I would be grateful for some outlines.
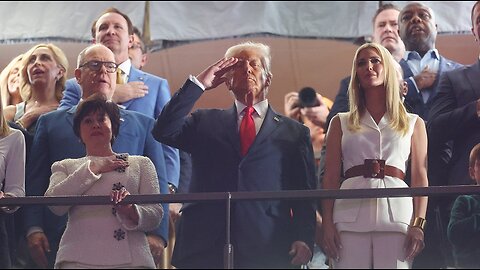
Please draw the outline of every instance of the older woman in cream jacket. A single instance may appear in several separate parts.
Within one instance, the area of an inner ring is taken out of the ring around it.
[[[74,131],[86,146],[87,156],[79,159],[68,159],[56,162],[52,166],[52,174],[46,196],[89,195],[93,196],[110,195],[113,205],[95,205],[53,206],[49,207],[56,215],[63,215],[68,212],[68,223],[61,240],[54,268],[155,268],[154,260],[150,251],[145,232],[149,231],[159,226],[163,213],[161,204],[138,205],[134,204],[117,204],[130,194],[159,194],[159,189],[157,177],[153,163],[148,158],[141,156],[128,156],[128,154],[117,154],[112,151],[111,144],[118,133],[120,121],[118,105],[106,100],[102,95],[93,95],[80,104],[74,118]]]

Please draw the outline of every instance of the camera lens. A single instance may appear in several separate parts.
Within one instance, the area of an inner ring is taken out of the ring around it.
[[[300,107],[313,107],[318,106],[320,105],[317,99],[316,92],[313,88],[309,87],[303,87],[299,92]]]

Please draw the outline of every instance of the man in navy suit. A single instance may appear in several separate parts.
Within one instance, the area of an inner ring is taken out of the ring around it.
[[[129,57],[129,49],[134,45],[134,27],[129,17],[125,14],[114,8],[109,8],[102,13],[92,25],[91,31],[94,43],[102,44],[109,48],[114,54],[116,63],[123,74],[119,75],[122,81],[127,83],[117,85],[114,95],[112,100],[126,109],[142,113],[152,118],[156,119],[165,105],[170,99],[170,93],[167,80],[145,72],[134,67]],[[165,162],[166,161],[168,182],[175,187],[178,187],[180,165],[178,150],[168,146],[164,146]],[[60,103],[59,109],[67,109],[78,104],[81,96],[81,88],[74,78],[67,81],[64,96]]]
[[[406,50],[404,57],[400,63],[404,72],[404,77],[409,86],[409,90],[405,98],[405,102],[412,112],[419,115],[428,123],[429,118],[429,112],[432,105],[432,101],[437,93],[438,79],[442,72],[448,71],[463,66],[442,56],[441,56],[435,46],[437,34],[437,27],[433,10],[424,4],[418,2],[414,2],[405,6],[401,11],[398,18],[399,22],[399,34],[405,44]]]
[[[480,140],[480,62],[477,56],[474,64],[451,71],[442,73],[438,88],[438,93],[433,101],[428,125],[429,143],[432,147],[438,147],[449,141],[453,141],[452,153],[452,157],[446,174],[442,177],[437,179],[436,185],[463,185],[472,184],[469,174],[469,154],[471,150]],[[477,1],[472,8],[471,16],[472,26],[472,32],[475,38],[476,43],[479,44],[480,32],[480,3]],[[442,201],[445,214],[443,217],[445,219],[444,224],[448,224],[449,211],[455,197],[446,198]]]
[[[54,162],[68,158],[77,158],[85,156],[85,147],[74,134],[72,125],[76,106],[66,110],[57,110],[41,116],[38,121],[37,127],[30,154],[30,160],[27,167],[26,184],[26,191],[28,196],[43,196],[48,186],[51,173],[50,167]],[[113,150],[118,153],[128,153],[134,155],[143,155],[149,157],[155,165],[162,194],[167,194],[168,190],[165,161],[163,157],[162,145],[154,140],[151,131],[154,125],[154,119],[139,113],[122,109],[120,131],[113,145]],[[66,216],[58,217],[51,212],[46,205],[41,206],[25,206],[24,213],[28,244],[32,257],[38,266],[52,268],[60,239],[66,226]],[[106,46],[98,44],[89,46],[80,53],[78,60],[78,67],[75,71],[75,76],[83,90],[83,99],[95,93],[100,92],[111,98],[115,89],[115,72],[117,68],[113,54]],[[168,239],[168,219],[164,218],[160,227],[150,234],[159,238]],[[152,254],[157,257],[163,250],[163,246],[161,250],[153,249]],[[115,229],[112,227],[112,236]]]
[[[266,98],[272,78],[270,71],[271,60],[269,47],[263,44],[247,42],[229,48],[224,57],[195,77],[191,76],[165,107],[158,119],[153,132],[156,139],[190,153],[192,160],[192,173],[189,192],[216,192],[306,190],[315,188],[313,153],[308,129],[296,121],[278,114],[270,107]],[[286,268],[307,263],[312,257],[315,223],[315,204],[313,200],[252,200],[234,202],[231,211],[231,238],[235,268]],[[226,211],[224,201],[184,204],[178,226],[176,243],[172,260],[174,266],[182,268],[222,268],[226,230]],[[227,110],[215,109],[199,110],[188,116],[195,103],[205,91],[215,88],[224,82],[235,98],[234,105]],[[240,140],[244,117],[250,117],[243,108],[252,113],[253,144],[248,148],[242,147]]]
[[[463,66],[440,55],[435,46],[437,34],[437,27],[434,13],[431,8],[419,2],[413,2],[406,5],[399,14],[399,33],[405,45],[407,51],[400,63],[404,72],[404,77],[409,87],[405,100],[406,107],[423,118],[428,125],[431,118],[430,112],[434,100],[438,93],[439,79],[443,73]],[[437,222],[442,218],[437,214],[443,212],[446,216],[448,211],[439,206],[443,198],[434,197],[429,200],[427,215],[428,225],[425,232],[425,240],[426,246],[424,250],[415,260],[413,266],[417,268],[447,268],[450,252],[446,248],[448,241],[439,241],[446,238],[446,228],[441,228],[449,222]],[[428,170],[429,186],[436,186],[448,173],[448,167],[451,157],[451,143],[445,140],[442,144],[432,145],[429,140],[433,134],[429,131],[428,160]]]

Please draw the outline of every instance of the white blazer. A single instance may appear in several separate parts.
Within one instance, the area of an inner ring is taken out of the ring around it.
[[[388,118],[385,114],[377,125],[367,110],[360,120],[361,129],[353,133],[347,128],[349,112],[339,114],[343,136],[341,142],[343,165],[345,171],[355,166],[364,164],[364,159],[382,159],[386,160],[385,164],[398,168],[405,173],[411,147],[411,138],[418,115],[408,113],[409,127],[407,135],[400,134],[390,128]],[[413,197],[398,197],[394,198],[335,199],[333,218],[338,231],[368,232],[375,231],[392,231],[406,233],[413,213]],[[384,179],[374,178],[365,178],[361,176],[356,176],[345,180],[341,185],[341,189],[395,188],[409,188],[403,180],[387,175]]]

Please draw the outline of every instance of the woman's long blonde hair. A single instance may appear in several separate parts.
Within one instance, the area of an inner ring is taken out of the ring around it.
[[[40,44],[36,45],[27,51],[22,59],[23,67],[21,71],[22,80],[21,93],[22,98],[24,101],[28,101],[32,98],[31,86],[27,71],[28,69],[28,62],[31,56],[36,49],[44,47],[51,51],[55,61],[64,71],[63,76],[59,78],[56,82],[55,87],[55,95],[57,100],[59,101],[62,99],[66,81],[67,79],[67,73],[69,64],[66,56],[64,52],[60,48],[53,44],[49,43],[50,44]]]
[[[348,89],[349,95],[349,105],[350,109],[348,125],[349,130],[354,132],[360,130],[360,119],[366,110],[366,105],[365,94],[357,75],[357,59],[360,52],[366,49],[371,48],[377,51],[380,55],[383,66],[383,71],[384,87],[386,92],[386,96],[385,100],[386,104],[386,114],[390,121],[390,127],[404,135],[408,132],[408,119],[407,112],[400,98],[400,87],[398,75],[399,73],[397,70],[400,65],[395,65],[395,61],[390,52],[381,45],[376,43],[366,43],[359,47],[356,52],[353,60],[350,84]]]
[[[7,105],[11,105],[11,100],[9,91],[8,86],[8,80],[11,73],[14,68],[18,67],[19,69],[18,73],[22,73],[21,72],[22,67],[21,66],[22,62],[21,62],[23,54],[20,54],[11,60],[9,64],[4,68],[0,74],[0,87],[2,103],[3,107],[6,107]],[[23,91],[19,90],[20,94]],[[22,86],[20,83],[20,87]]]
[[[0,138],[2,138],[10,134],[11,130],[11,129],[6,120],[4,116],[3,109],[3,104],[2,106],[3,101],[1,97],[0,98]]]

